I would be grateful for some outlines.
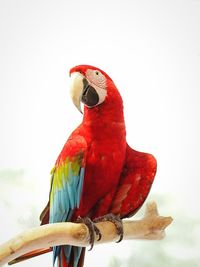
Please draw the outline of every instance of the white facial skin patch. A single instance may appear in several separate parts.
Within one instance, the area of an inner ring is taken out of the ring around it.
[[[99,97],[99,101],[96,105],[96,106],[104,102],[105,99],[107,95],[106,81],[106,77],[98,70],[94,70],[88,69],[86,72],[86,78],[87,80],[90,84],[96,91]]]

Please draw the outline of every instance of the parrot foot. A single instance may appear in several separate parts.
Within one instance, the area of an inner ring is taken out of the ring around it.
[[[108,214],[104,216],[94,219],[95,224],[96,223],[99,222],[108,221],[112,222],[115,226],[117,231],[117,233],[119,236],[119,240],[116,242],[118,243],[123,239],[123,235],[124,233],[123,229],[123,225],[122,221],[119,216],[114,215],[111,213],[109,214]]]
[[[83,223],[88,227],[89,233],[89,241],[90,247],[88,251],[92,250],[93,246],[94,246],[95,236],[96,234],[98,237],[97,241],[99,241],[101,238],[101,233],[97,226],[94,223],[89,217],[86,217],[82,218],[79,216],[76,221],[78,223]]]

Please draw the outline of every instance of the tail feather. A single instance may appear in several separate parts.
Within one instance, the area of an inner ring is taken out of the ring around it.
[[[53,250],[53,266],[62,267],[83,267],[85,254],[85,248],[72,246],[67,245],[65,246],[59,246],[52,248],[35,250],[25,254],[9,262],[8,265],[10,265],[18,263],[43,254],[50,252]]]
[[[85,253],[86,248],[84,248],[86,247],[82,248],[81,254],[79,259],[78,266],[76,267],[83,267],[84,263]]]
[[[65,252],[63,246],[61,252],[62,259],[62,263],[61,267],[68,267],[65,257]]]
[[[82,248],[80,247],[73,247],[74,261],[74,267],[77,267],[80,259]]]
[[[33,257],[35,257],[49,252],[52,251],[52,248],[47,248],[49,249],[40,249],[32,251],[21,256],[20,256],[17,258],[9,262],[8,265],[10,265],[21,262],[22,261],[29,259]]]
[[[53,260],[54,266],[61,267],[82,267],[84,263],[85,249],[85,248],[73,246],[66,245],[68,246],[62,246],[54,247],[53,250],[55,251],[54,254]]]

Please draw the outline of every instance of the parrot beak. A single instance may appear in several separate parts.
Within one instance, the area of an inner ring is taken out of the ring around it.
[[[91,108],[95,106],[99,103],[99,96],[96,90],[80,72],[73,72],[71,75],[71,79],[70,92],[72,100],[74,104],[81,113],[82,113],[81,106],[81,102],[87,106],[87,107]]]
[[[74,104],[81,113],[82,113],[81,106],[81,100],[83,89],[83,82],[84,76],[79,72],[75,72],[71,74],[71,80],[70,89],[70,93],[72,100]]]

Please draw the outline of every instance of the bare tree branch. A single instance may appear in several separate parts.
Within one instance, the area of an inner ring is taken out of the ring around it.
[[[58,223],[45,225],[30,229],[18,235],[4,244],[0,245],[0,266],[26,253],[36,249],[47,248],[54,246],[67,244],[70,245],[85,247],[89,245],[89,232],[87,226],[83,224],[65,222],[67,223]],[[164,238],[165,234],[165,229],[172,221],[172,217],[167,217],[159,216],[157,209],[156,203],[152,202],[146,205],[145,217],[140,220],[131,221],[131,220],[123,220],[124,234],[124,240],[137,239],[159,240]],[[96,224],[100,231],[101,231],[102,237],[100,241],[95,240],[96,245],[108,242],[117,241],[119,237],[117,236],[116,229],[113,223],[109,222],[100,222]]]

